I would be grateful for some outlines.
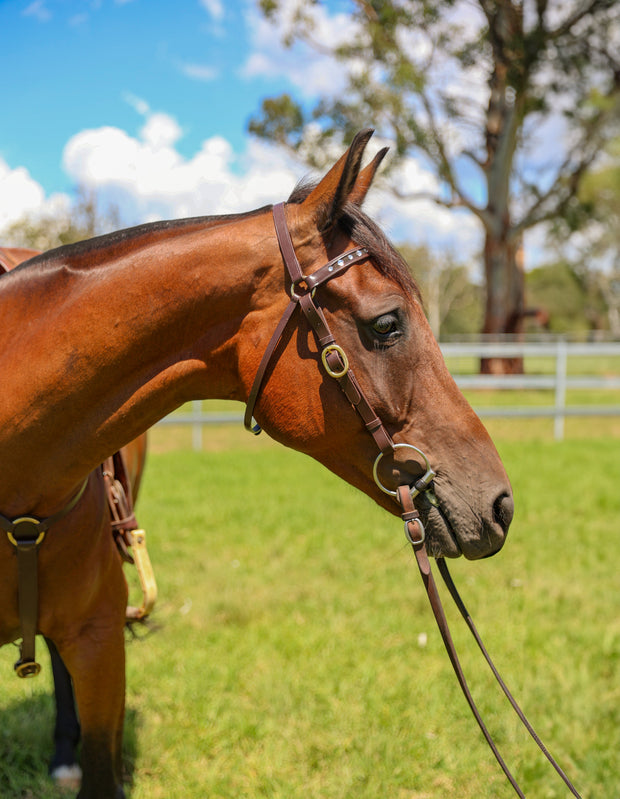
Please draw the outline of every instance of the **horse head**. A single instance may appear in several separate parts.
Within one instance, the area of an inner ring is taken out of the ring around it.
[[[324,342],[308,314],[293,314],[281,331],[261,380],[255,419],[276,439],[313,457],[396,515],[400,512],[396,491],[398,484],[414,485],[421,475],[428,475],[424,489],[416,492],[415,502],[426,527],[428,552],[436,556],[486,557],[502,547],[514,511],[510,482],[490,437],[450,375],[425,316],[420,294],[405,262],[378,227],[360,208],[386,150],[381,150],[365,169],[361,167],[362,157],[372,131],[362,131],[348,150],[317,185],[296,190],[283,211],[301,276],[297,281],[287,274],[285,287],[295,301],[301,284],[311,293],[337,346],[371,407],[395,445],[378,457],[377,443],[351,405],[351,396],[338,385],[341,372],[320,365]],[[250,375],[254,375],[281,306],[270,304],[262,315],[272,320],[253,330]],[[323,283],[321,269],[344,252],[356,253],[354,265]]]

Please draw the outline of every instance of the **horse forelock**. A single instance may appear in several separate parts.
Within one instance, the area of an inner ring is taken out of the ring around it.
[[[376,223],[358,206],[348,202],[338,220],[339,226],[357,246],[367,248],[378,271],[395,282],[406,292],[411,294],[421,302],[421,293],[418,286],[411,273],[407,264],[391,243],[386,235]],[[316,184],[306,181],[302,181],[297,185],[288,199],[289,203],[301,203],[310,193]]]

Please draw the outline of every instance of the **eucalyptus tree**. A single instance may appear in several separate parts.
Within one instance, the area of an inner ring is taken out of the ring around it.
[[[373,124],[381,136],[395,142],[391,190],[406,197],[423,196],[448,209],[465,209],[479,220],[484,237],[485,308],[483,334],[521,334],[525,312],[522,246],[525,231],[569,213],[583,177],[595,163],[610,135],[610,110],[620,91],[620,4],[615,0],[343,0],[334,3],[317,0],[260,0],[261,12],[279,28],[286,45],[310,47],[334,58],[346,78],[344,90],[311,99],[285,96],[267,98],[249,126],[251,131],[292,148],[306,160],[318,166],[327,141],[343,136],[349,140],[357,129]],[[403,191],[397,170],[400,159],[417,156],[435,176],[434,192]],[[329,45],[318,23],[337,8],[341,35]],[[520,362],[484,361],[484,371],[519,370]]]

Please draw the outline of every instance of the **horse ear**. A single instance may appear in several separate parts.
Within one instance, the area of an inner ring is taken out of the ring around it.
[[[378,168],[390,148],[386,147],[380,150],[369,164],[360,171],[352,191],[349,195],[348,201],[356,205],[361,206],[369,189]]]
[[[366,145],[374,132],[371,128],[360,131],[356,136],[347,151],[329,171],[303,202],[302,207],[305,212],[309,212],[313,217],[319,231],[324,232],[335,224],[345,204],[354,190],[360,171],[362,158]]]

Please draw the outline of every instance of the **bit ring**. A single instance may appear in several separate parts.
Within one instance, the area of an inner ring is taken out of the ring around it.
[[[413,486],[409,487],[410,494],[412,499],[420,493],[428,488],[435,474],[426,455],[418,448],[413,445],[405,443],[396,443],[393,450],[406,448],[411,449],[422,457],[425,463],[426,471],[422,478],[418,479]],[[378,474],[378,467],[381,460],[386,453],[380,452],[375,461],[373,467],[373,477],[378,487],[385,493],[393,497],[397,497],[397,491],[387,488],[381,481]]]

